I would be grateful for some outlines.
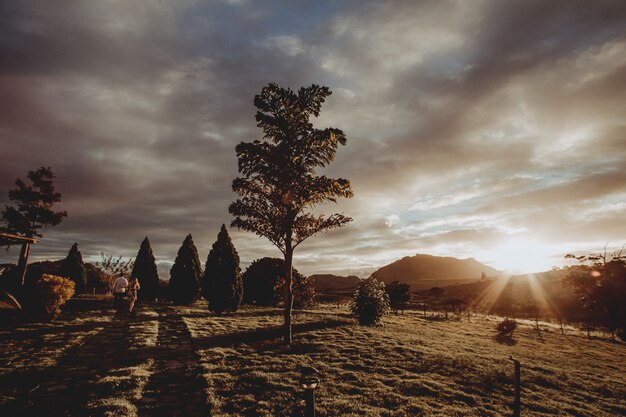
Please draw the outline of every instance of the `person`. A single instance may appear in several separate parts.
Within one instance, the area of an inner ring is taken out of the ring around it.
[[[114,298],[114,304],[116,309],[119,310],[122,305],[122,302],[126,293],[129,284],[127,279],[123,275],[119,275],[119,276],[114,282],[113,288]]]
[[[138,281],[137,277],[132,277],[128,287],[127,294],[127,295],[129,302],[129,313],[133,312],[134,305],[137,299],[137,295],[140,288],[140,285]]]

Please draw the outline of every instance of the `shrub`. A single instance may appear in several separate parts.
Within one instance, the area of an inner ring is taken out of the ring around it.
[[[498,336],[503,337],[512,337],[514,332],[517,327],[517,322],[513,319],[506,318],[500,322],[496,326],[496,331],[498,332]]]
[[[384,283],[370,277],[362,282],[356,292],[350,306],[352,313],[361,325],[380,325],[383,316],[389,311],[390,307],[389,297],[385,289]]]
[[[51,319],[56,318],[61,312],[60,307],[66,303],[74,294],[76,284],[72,280],[54,275],[44,274],[40,278],[35,285],[38,293],[41,298],[45,311]]]
[[[260,306],[277,306],[284,303],[285,286],[285,263],[283,259],[266,257],[253,261],[243,274],[244,297],[242,301],[246,304],[252,304]],[[315,304],[316,298],[315,289],[312,280],[302,275],[294,268],[292,273],[293,279],[294,308],[299,309],[311,308]]]
[[[405,283],[401,283],[397,281],[392,282],[386,286],[386,291],[389,297],[391,307],[397,314],[398,310],[404,310],[411,298],[409,285]]]

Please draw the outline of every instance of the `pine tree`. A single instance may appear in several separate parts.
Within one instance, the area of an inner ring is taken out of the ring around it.
[[[243,287],[239,264],[239,257],[235,248],[227,232],[225,225],[222,225],[216,241],[208,255],[206,263],[202,287],[203,296],[209,301],[208,309],[218,314],[227,310],[236,311],[240,304],[242,299]]]
[[[75,284],[75,294],[79,294],[83,292],[87,283],[86,269],[80,252],[78,249],[78,244],[74,243],[68,253],[67,257],[64,259],[60,269],[59,275],[71,279]]]
[[[147,236],[142,242],[131,273],[131,277],[137,277],[140,285],[140,289],[138,293],[138,299],[145,301],[153,301],[157,296],[159,284],[159,278],[155,261],[155,258]]]
[[[174,263],[170,271],[169,290],[170,296],[175,305],[188,305],[194,303],[199,291],[199,281],[201,277],[201,266],[198,255],[197,249],[192,239],[192,235],[190,233],[185,239],[180,248]]]

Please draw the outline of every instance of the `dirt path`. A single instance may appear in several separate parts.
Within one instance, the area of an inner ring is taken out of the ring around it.
[[[187,416],[191,417],[208,415],[206,396],[206,390],[207,386],[198,365],[199,359],[192,345],[191,334],[181,317],[172,308],[160,307],[156,309],[159,314],[159,330],[155,357],[154,372],[144,389],[144,393],[138,404],[138,416]]]
[[[73,347],[57,346],[64,350],[54,365],[41,367],[34,365],[15,369],[7,374],[0,375],[0,416],[98,416],[102,415],[175,416],[193,417],[211,415],[206,405],[206,382],[198,369],[198,358],[193,346],[191,336],[184,322],[173,308],[154,305],[142,305],[136,317],[114,317]],[[5,340],[19,347],[20,331],[2,335]],[[24,350],[24,355],[29,355],[36,347]]]

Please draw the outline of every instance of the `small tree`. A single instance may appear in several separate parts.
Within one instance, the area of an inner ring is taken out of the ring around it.
[[[65,277],[71,280],[75,283],[75,294],[79,294],[83,292],[87,284],[86,269],[80,252],[78,249],[78,244],[74,243],[68,253],[61,266],[59,273],[60,276]]]
[[[315,85],[301,88],[297,93],[270,83],[253,100],[258,110],[256,114],[257,126],[263,129],[263,141],[243,142],[236,147],[240,177],[233,180],[233,190],[240,196],[228,209],[235,217],[231,225],[266,238],[283,253],[286,267],[285,287],[284,340],[288,346],[292,341],[292,331],[293,285],[292,281],[293,253],[297,246],[310,237],[324,231],[340,227],[352,220],[341,214],[333,214],[327,217],[310,213],[312,207],[329,202],[335,202],[338,197],[352,197],[352,190],[348,180],[330,178],[316,173],[316,169],[325,167],[334,159],[338,146],[347,143],[343,131],[334,128],[316,129],[310,121],[311,117],[317,117],[325,100],[331,93],[328,88]]]
[[[102,251],[101,254],[101,261],[97,262],[96,266],[104,272],[108,277],[108,290],[112,292],[114,280],[120,275],[129,279],[132,270],[134,266],[134,259],[129,258],[125,260],[121,257],[115,257]]]
[[[626,257],[621,250],[612,254],[607,254],[606,250],[601,254],[593,254],[576,257],[570,253],[565,258],[578,260],[579,264],[570,268],[567,275],[564,279],[564,283],[572,288],[578,295],[583,306],[593,312],[600,314],[612,334],[617,331],[619,335],[623,335],[626,328]]]
[[[17,207],[6,206],[2,213],[2,218],[6,224],[6,232],[31,237],[41,237],[38,231],[42,227],[58,225],[68,213],[64,211],[56,212],[52,210],[53,205],[61,201],[61,194],[55,191],[55,183],[56,177],[50,167],[42,167],[35,171],[29,171],[27,177],[30,181],[29,184],[18,178],[15,182],[16,188],[8,192],[9,198]]]
[[[181,305],[188,305],[194,302],[199,292],[199,282],[202,272],[197,250],[190,233],[185,239],[180,247],[174,263],[170,271],[169,289],[170,297],[174,304]]]
[[[157,296],[159,289],[159,278],[155,258],[147,236],[142,242],[136,258],[134,262],[131,274],[132,277],[137,277],[141,288],[138,293],[138,298],[143,301],[153,301]]]
[[[242,277],[244,291],[243,294],[243,303],[250,304],[261,306],[277,306],[281,299],[279,292],[281,274],[284,274],[284,260],[277,258],[264,257],[253,261],[243,274]]]
[[[294,293],[293,307],[298,310],[311,308],[317,303],[317,294],[315,288],[314,281],[308,277],[302,275],[294,269],[293,274],[293,295]],[[280,292],[283,296],[286,292],[284,288],[286,284],[284,278],[282,281],[282,287]]]
[[[503,338],[503,337],[512,338],[513,334],[517,327],[517,321],[513,319],[506,318],[500,322],[496,326],[497,336]]]
[[[397,281],[394,281],[387,285],[385,289],[389,297],[391,308],[395,311],[396,315],[401,308],[403,311],[407,304],[410,300],[410,286],[405,283],[401,283]]]
[[[242,275],[244,292],[242,301],[246,304],[253,304],[259,306],[277,306],[285,303],[285,289],[284,289],[286,273],[284,259],[266,257],[253,261]],[[311,280],[301,274],[294,267],[293,272],[293,278],[294,308],[299,309],[309,308],[314,305],[316,296],[315,288]]]
[[[236,311],[241,303],[243,292],[243,285],[240,271],[238,254],[227,232],[225,225],[222,225],[216,241],[208,255],[205,267],[205,271],[202,286],[202,294],[209,301],[208,308],[217,314],[220,314],[227,310]]]
[[[382,318],[390,309],[390,301],[383,282],[377,281],[375,278],[371,277],[361,282],[356,292],[350,307],[352,313],[361,325],[380,325]]]
[[[61,312],[60,307],[66,303],[74,294],[75,283],[71,280],[66,278],[52,275],[45,274],[36,282],[35,287],[42,302],[44,310],[48,315],[50,319],[55,319]]]

